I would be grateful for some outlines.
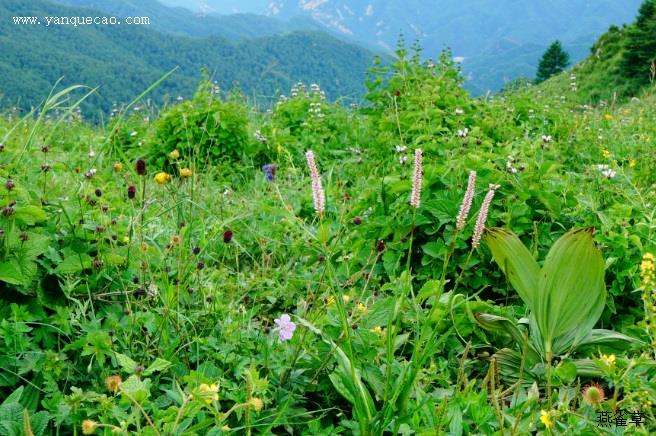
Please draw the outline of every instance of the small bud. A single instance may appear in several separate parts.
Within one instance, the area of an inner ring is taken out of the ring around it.
[[[15,184],[13,180],[11,179],[7,179],[7,180],[5,183],[5,188],[9,191],[13,190],[15,188]]]
[[[97,197],[101,197],[102,196],[102,192],[101,189],[97,188],[95,190],[95,194]]]
[[[29,238],[29,236],[27,232],[21,232],[19,236],[19,238],[22,242],[26,242]]]
[[[199,271],[203,270],[205,267],[205,263],[203,261],[199,261],[196,266],[196,269]]]
[[[379,240],[376,245],[376,250],[380,253],[384,252],[385,250],[385,244],[383,240]]]
[[[233,232],[230,230],[226,230],[223,235],[223,239],[224,243],[230,243],[233,237]]]
[[[130,199],[134,199],[136,194],[136,187],[132,185],[128,187],[128,198]]]
[[[200,247],[196,246],[192,249],[192,251],[194,255],[198,255],[199,254],[201,250]]]
[[[361,225],[362,224],[362,220],[361,217],[357,216],[353,219],[353,224],[357,225]]]

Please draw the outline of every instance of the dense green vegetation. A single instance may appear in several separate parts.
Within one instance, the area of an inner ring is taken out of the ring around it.
[[[75,117],[74,89],[56,89],[42,105],[22,118],[12,110],[0,116],[0,435],[84,434],[195,435],[241,434],[368,435],[399,434],[555,434],[650,435],[656,432],[656,183],[656,89],[648,82],[629,100],[587,105],[568,71],[537,86],[518,85],[500,96],[471,98],[448,51],[435,63],[399,47],[392,65],[374,64],[366,79],[366,105],[329,101],[319,85],[296,84],[268,110],[258,110],[239,92],[217,91],[212,80],[203,80],[192,98],[156,110],[140,101],[120,108],[107,125],[90,125]],[[593,58],[577,68],[575,83],[594,84]]]
[[[320,32],[300,31],[276,36],[232,41],[217,37],[198,39],[163,34],[138,26],[89,26],[85,27],[16,25],[8,18],[0,21],[0,43],[3,54],[0,64],[0,94],[4,106],[16,104],[28,109],[42,101],[53,84],[63,76],[63,85],[82,83],[93,88],[99,87],[98,92],[83,105],[84,112],[97,118],[99,109],[108,114],[114,103],[122,104],[130,101],[171,69],[179,68],[149,96],[156,103],[174,100],[179,96],[190,97],[201,77],[201,69],[206,66],[221,89],[230,89],[237,85],[254,101],[268,102],[300,80],[318,82],[331,98],[341,97],[356,100],[364,95],[363,75],[375,56],[370,52]],[[88,16],[91,10],[70,8],[39,0],[29,2],[9,0],[0,3],[0,13],[3,17],[22,16]]]

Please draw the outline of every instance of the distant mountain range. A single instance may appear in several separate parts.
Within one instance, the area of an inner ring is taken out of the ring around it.
[[[269,18],[245,15],[204,21],[185,10],[170,10],[153,1],[60,0],[72,4],[93,3],[98,7],[106,7],[103,11],[61,5],[43,0],[0,0],[0,16],[93,16],[107,14],[110,7],[125,6],[125,10],[117,15],[152,15],[151,19],[160,23],[150,26],[57,26],[17,25],[4,17],[0,21],[0,99],[4,105],[19,101],[23,108],[38,103],[59,78],[64,77],[63,85],[83,84],[100,89],[85,107],[88,113],[100,109],[107,111],[114,102],[123,103],[133,99],[165,73],[177,66],[178,70],[149,96],[159,103],[166,96],[174,100],[178,95],[189,97],[198,85],[202,68],[206,67],[222,89],[227,90],[236,84],[250,97],[257,101],[269,101],[281,93],[285,95],[296,81],[317,82],[333,98],[340,96],[359,98],[364,94],[364,75],[376,55],[366,49],[337,39],[324,32],[294,30],[294,25]],[[159,32],[154,27],[166,25],[170,22],[171,35]],[[216,34],[221,36],[193,38],[180,34]],[[268,24],[257,29],[254,24],[259,22]]]
[[[408,42],[418,40],[424,49],[424,56],[435,58],[444,47],[451,48],[454,56],[463,61],[463,69],[468,81],[467,86],[476,93],[482,93],[488,89],[497,90],[507,81],[520,76],[533,77],[541,54],[553,40],[560,39],[575,62],[585,57],[594,41],[612,24],[620,25],[633,21],[642,0],[356,0],[161,0],[164,4],[188,7],[197,11],[222,13],[243,12],[256,13],[283,19],[301,16],[311,18],[325,28],[349,37],[369,47],[391,50],[395,47],[399,34],[403,33]]]

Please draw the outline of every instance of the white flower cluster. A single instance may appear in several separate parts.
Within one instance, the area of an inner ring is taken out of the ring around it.
[[[596,167],[599,172],[600,170],[601,175],[605,177],[605,178],[612,179],[616,177],[617,173],[607,165],[605,164],[600,164],[596,165]]]
[[[465,129],[459,129],[457,132],[457,136],[461,138],[465,138],[467,137],[469,133],[469,129],[467,128],[463,128]]]
[[[254,133],[254,137],[260,142],[264,144],[265,142],[266,144],[268,140],[266,136],[262,134],[260,130],[256,130]]]
[[[398,155],[399,153],[399,163],[404,166],[407,162],[407,158],[408,159],[406,154],[407,147],[401,144],[395,146],[395,150]]]
[[[308,110],[308,114],[309,112],[311,116],[315,116],[318,118],[324,118],[325,116],[321,109],[321,103],[319,102],[312,102],[310,103],[310,107]]]

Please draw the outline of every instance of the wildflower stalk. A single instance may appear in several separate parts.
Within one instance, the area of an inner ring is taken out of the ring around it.
[[[321,178],[320,178],[314,154],[312,150],[308,150],[306,153],[306,157],[308,168],[310,172],[312,193],[315,211],[320,218],[322,218],[325,210],[325,194],[322,185]]]

